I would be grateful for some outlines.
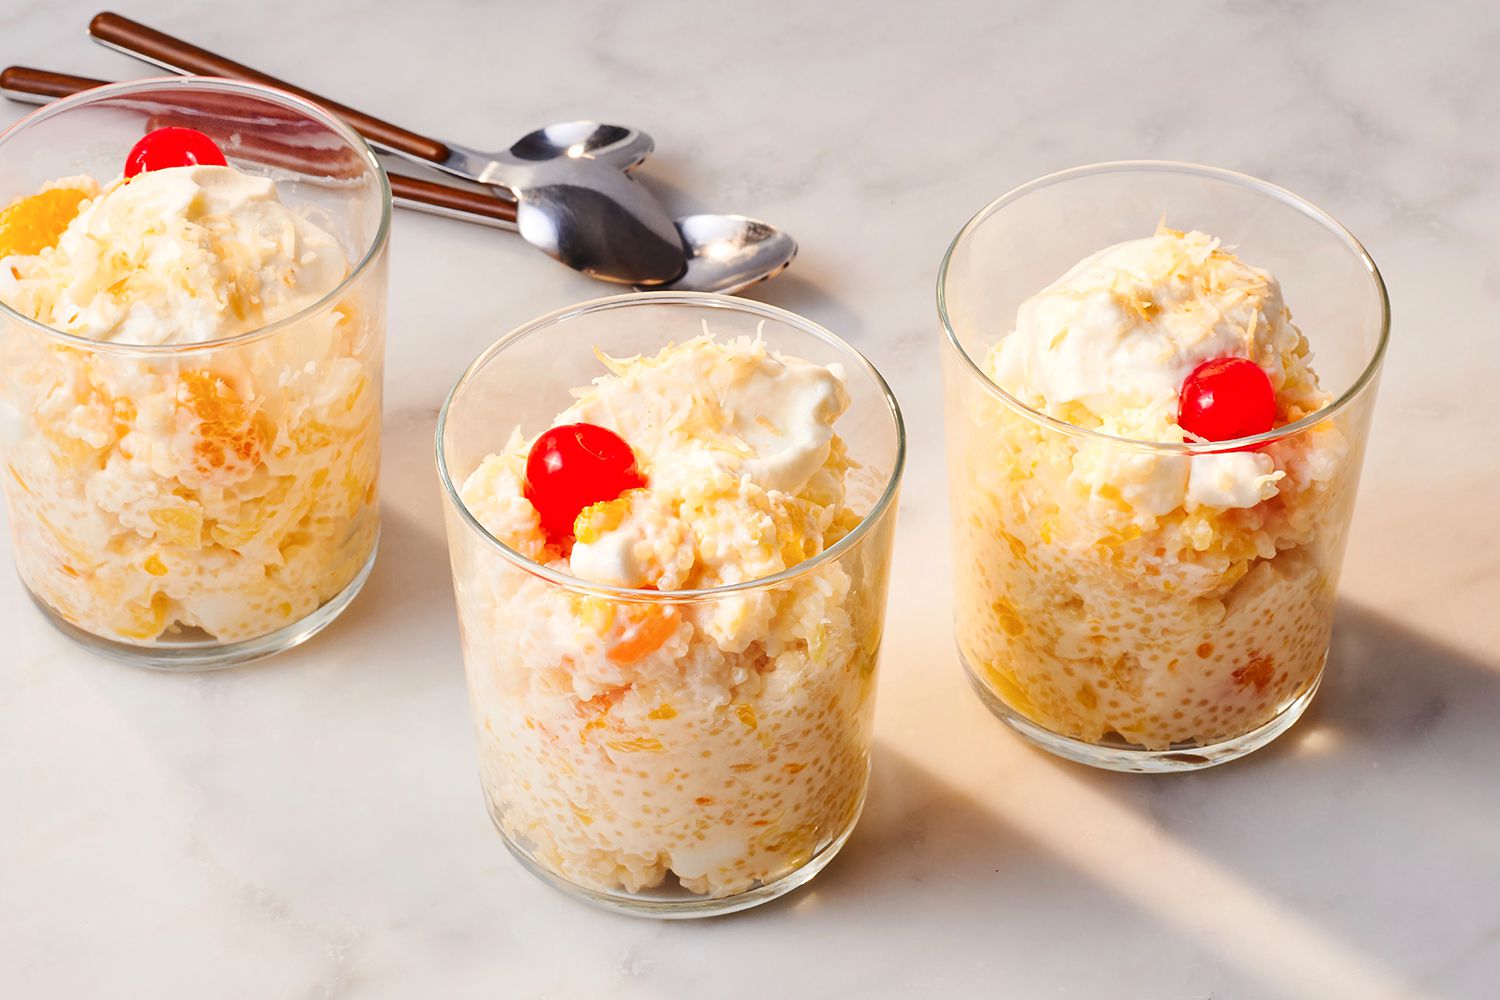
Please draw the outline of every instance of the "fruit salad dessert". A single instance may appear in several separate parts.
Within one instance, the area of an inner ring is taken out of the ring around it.
[[[804,865],[853,827],[867,784],[875,664],[881,629],[889,536],[820,558],[861,523],[887,480],[852,460],[834,426],[849,405],[842,369],[783,356],[752,336],[720,341],[707,334],[648,356],[602,360],[609,368],[545,429],[528,438],[519,431],[474,469],[460,489],[463,505],[488,534],[553,577],[455,545],[454,570],[486,791],[496,823],[536,864],[574,884],[601,891],[669,890],[722,898],[773,882]]]
[[[1156,750],[1218,744],[1265,725],[1318,682],[1327,649],[1337,571],[1359,466],[1358,445],[1332,420],[1312,422],[1276,439],[1243,446],[1211,447],[1299,422],[1331,402],[1314,371],[1309,343],[1293,323],[1276,277],[1240,259],[1208,234],[1161,229],[1152,236],[1109,247],[1082,261],[1020,306],[1013,330],[998,339],[983,362],[984,373],[1012,399],[985,392],[951,402],[950,421],[969,430],[950,436],[957,571],[957,629],[960,648],[977,682],[1012,711],[1050,732],[1092,744]]]
[[[101,184],[88,177],[62,178],[0,210],[0,299],[12,312],[0,321],[0,456],[17,564],[33,595],[65,623],[100,639],[137,646],[236,643],[291,626],[352,585],[372,555],[377,535],[376,487],[382,322],[353,295],[334,298],[351,270],[349,256],[331,232],[281,201],[275,181],[231,167],[207,135],[170,127],[149,133],[126,157],[122,176]]]

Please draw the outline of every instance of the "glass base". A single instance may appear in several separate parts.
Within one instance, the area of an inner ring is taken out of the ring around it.
[[[1165,773],[1198,770],[1238,759],[1268,744],[1290,728],[1302,715],[1317,693],[1323,674],[1322,667],[1311,684],[1267,723],[1234,738],[1211,744],[1186,743],[1163,750],[1150,750],[1121,741],[1112,745],[1088,743],[1049,731],[1014,710],[985,685],[960,649],[959,657],[971,685],[988,708],[1027,741],[1059,757],[1098,768],[1130,773]]]
[[[775,880],[727,897],[709,898],[681,889],[651,890],[647,893],[596,890],[569,881],[541,864],[505,831],[495,806],[487,794],[485,798],[490,816],[510,852],[531,874],[567,894],[598,908],[632,916],[662,919],[689,919],[719,916],[759,906],[778,898],[806,884],[828,865],[846,843],[858,823],[868,789],[868,783],[850,821],[835,839],[815,854],[801,867]]]
[[[49,621],[64,635],[91,652],[129,665],[182,672],[216,670],[240,665],[290,649],[306,641],[332,623],[356,597],[372,572],[378,550],[378,535],[369,557],[351,582],[340,592],[313,612],[300,620],[266,635],[225,644],[210,638],[149,646],[111,640],[90,633],[64,620],[28,587],[27,592]]]

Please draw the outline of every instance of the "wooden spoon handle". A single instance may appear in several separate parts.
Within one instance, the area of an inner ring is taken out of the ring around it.
[[[0,91],[19,96],[24,95],[50,99],[62,98],[77,92],[104,85],[105,81],[19,66],[12,66],[0,71]]]
[[[230,126],[252,128],[269,133],[286,125],[306,125],[305,117],[292,109],[261,101],[248,102],[238,94],[206,91],[179,94],[168,91],[159,95],[162,101],[125,98],[120,102],[152,113],[152,128],[168,125],[200,126],[196,121],[154,121],[163,114],[158,106],[164,102],[184,116],[198,116]],[[22,103],[41,104],[85,90],[107,85],[108,81],[20,66],[11,66],[0,71],[0,93]]]
[[[514,226],[517,216],[517,203],[493,196],[484,192],[388,172],[393,198],[416,204],[406,207],[427,206]]]
[[[436,208],[506,224],[514,224],[516,219],[516,203],[480,191],[397,174],[388,174],[393,197],[418,205]],[[0,71],[0,91],[18,98],[57,99],[81,91],[104,85],[107,81],[12,65]],[[283,163],[265,143],[259,143],[245,150],[251,158],[275,164],[297,166],[295,159]],[[243,146],[246,135],[241,127],[239,132]],[[305,151],[299,151],[298,156],[305,156]]]
[[[450,151],[444,143],[414,133],[337,103],[114,13],[104,12],[95,16],[89,26],[90,34],[103,43],[174,71],[260,83],[295,94],[320,105],[342,118],[364,137],[387,148],[432,162],[441,162],[448,158]]]

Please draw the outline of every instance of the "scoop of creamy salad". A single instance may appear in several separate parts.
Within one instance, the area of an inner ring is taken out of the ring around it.
[[[1087,257],[1019,307],[1015,329],[992,347],[984,367],[994,382],[1035,409],[1074,425],[1131,440],[1176,443],[1198,440],[1179,423],[1179,395],[1188,376],[1202,363],[1223,358],[1249,358],[1268,376],[1277,401],[1276,425],[1292,422],[1321,407],[1329,400],[1310,367],[1307,341],[1292,323],[1277,278],[1227,252],[1213,236],[1162,228],[1152,236],[1115,245]],[[1189,456],[1162,456],[1108,447],[1085,452],[1079,464],[1080,481],[1095,487],[1111,483],[1138,506],[1159,515],[1178,507],[1249,508],[1276,495],[1283,474],[1264,451],[1235,451]]]
[[[101,341],[149,345],[202,343],[257,329],[297,312],[328,295],[348,273],[348,260],[334,237],[281,202],[274,182],[227,166],[193,165],[146,172],[100,186],[87,176],[54,183],[52,189],[73,188],[87,198],[55,243],[33,254],[6,256],[0,269],[0,302],[55,329]]]
[[[485,528],[527,557],[584,580],[620,588],[702,589],[770,576],[818,554],[859,521],[844,505],[843,475],[849,466],[832,426],[850,405],[840,365],[821,366],[769,350],[761,340],[743,338],[722,344],[705,335],[649,357],[604,359],[610,370],[554,420],[554,426],[583,423],[614,430],[634,451],[646,485],[584,509],[577,519],[573,539],[548,539],[534,505],[525,496],[525,458],[532,443],[516,432],[502,452],[489,457],[468,478],[461,495]]]

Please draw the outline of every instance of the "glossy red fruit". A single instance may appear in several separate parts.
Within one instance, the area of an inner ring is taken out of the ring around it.
[[[543,529],[554,541],[572,536],[575,519],[583,509],[595,503],[615,499],[627,490],[644,486],[646,481],[639,471],[633,450],[620,436],[605,428],[586,423],[556,426],[543,433],[532,446],[527,460],[525,494],[539,513]]]
[[[1269,377],[1257,364],[1247,358],[1229,357],[1207,361],[1195,368],[1184,381],[1179,396],[1178,424],[1186,431],[1208,441],[1224,441],[1262,433],[1274,427],[1276,412],[1275,392]]]
[[[128,179],[142,172],[197,164],[210,165],[226,165],[226,160],[221,150],[207,135],[194,129],[179,127],[165,127],[148,133],[132,147],[126,159],[124,174]]]

